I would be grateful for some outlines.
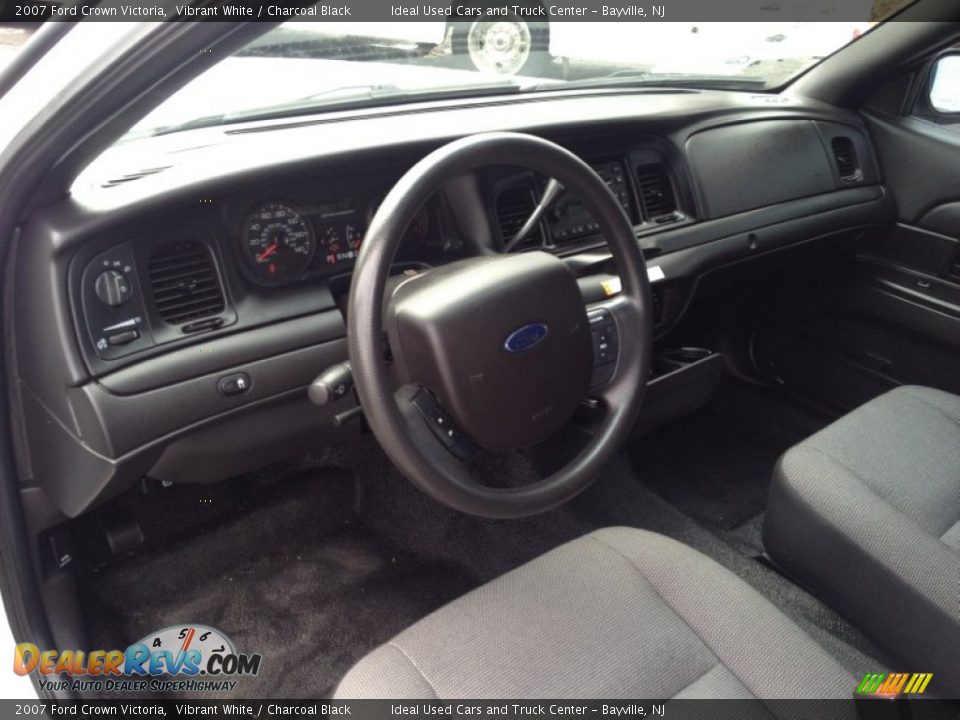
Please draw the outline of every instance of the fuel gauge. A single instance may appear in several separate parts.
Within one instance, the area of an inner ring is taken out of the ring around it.
[[[320,240],[320,251],[323,256],[325,264],[329,266],[335,266],[341,261],[341,257],[344,251],[344,247],[343,240],[339,231],[334,225],[328,225],[322,229]]]
[[[338,223],[329,223],[322,227],[319,240],[319,251],[325,265],[332,268],[350,263],[357,258],[363,239],[363,229],[359,224],[352,222]]]

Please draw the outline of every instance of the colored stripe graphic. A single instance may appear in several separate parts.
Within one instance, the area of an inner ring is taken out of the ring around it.
[[[885,674],[879,673],[867,673],[861,682],[856,691],[859,694],[873,694],[878,689],[885,678]]]
[[[856,694],[888,696],[896,696],[902,694],[923,694],[933,677],[933,673],[866,673],[856,690]]]
[[[907,682],[908,674],[904,673],[891,673],[877,692],[877,694],[890,695],[896,695],[900,693]]]
[[[914,673],[911,677],[904,691],[907,694],[918,694],[923,693],[933,677],[933,673]]]

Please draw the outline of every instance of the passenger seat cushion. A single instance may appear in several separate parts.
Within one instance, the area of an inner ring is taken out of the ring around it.
[[[960,689],[960,598],[960,557],[957,525],[960,520],[960,398],[929,388],[905,386],[874,399],[788,451],[775,468],[764,528],[764,545],[773,560],[802,583],[918,670],[935,670],[936,684],[954,694]]]
[[[890,392],[863,406],[802,443],[802,447],[819,451],[840,467],[855,473],[868,488],[935,537],[940,537],[960,519],[960,398],[931,388],[905,386]]]
[[[339,685],[337,697],[535,698],[808,697],[851,697],[855,679],[826,652],[763,597],[730,572],[686,546],[659,535],[627,528],[608,528],[573,541],[484,586],[427,617],[361,661]]]

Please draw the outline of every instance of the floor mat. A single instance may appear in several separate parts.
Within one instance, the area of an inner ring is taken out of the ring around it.
[[[510,520],[493,520],[471,516],[447,507],[425,494],[396,470],[374,440],[368,438],[349,447],[341,448],[334,459],[336,463],[357,478],[360,489],[359,513],[362,520],[380,536],[421,556],[429,556],[466,568],[482,582],[490,580],[538,556],[567,541],[589,532],[592,526],[577,519],[568,507],[564,506],[534,517]],[[481,477],[495,479],[498,487],[522,485],[536,475],[529,458],[523,452],[514,454],[514,463],[507,460],[505,455],[480,470]]]
[[[687,514],[714,530],[731,530],[753,518],[765,508],[771,473],[777,459],[785,450],[829,423],[829,417],[807,412],[780,397],[775,391],[728,379],[721,384],[713,401],[701,410],[671,423],[636,441],[631,445],[630,454],[641,482]]]
[[[262,654],[260,674],[240,679],[236,691],[222,697],[316,697],[328,694],[353,663],[404,628],[477,584],[469,572],[448,563],[429,562],[395,549],[352,518],[353,490],[340,473],[332,483],[326,474],[312,475],[285,486],[275,499],[185,542],[101,568],[86,579],[87,617],[92,619],[90,633],[94,647],[124,647],[161,628],[188,623],[208,624],[224,632],[241,652]],[[211,693],[190,697],[218,697]]]

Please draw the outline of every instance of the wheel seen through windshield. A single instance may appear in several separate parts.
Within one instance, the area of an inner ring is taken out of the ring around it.
[[[514,15],[470,21],[355,23],[286,22],[215,66],[149,115],[130,132],[134,137],[192,127],[344,107],[382,105],[443,96],[469,96],[491,92],[526,92],[622,84],[642,84],[763,91],[776,88],[871,29],[872,22],[766,22],[736,23],[552,22],[527,20]]]

